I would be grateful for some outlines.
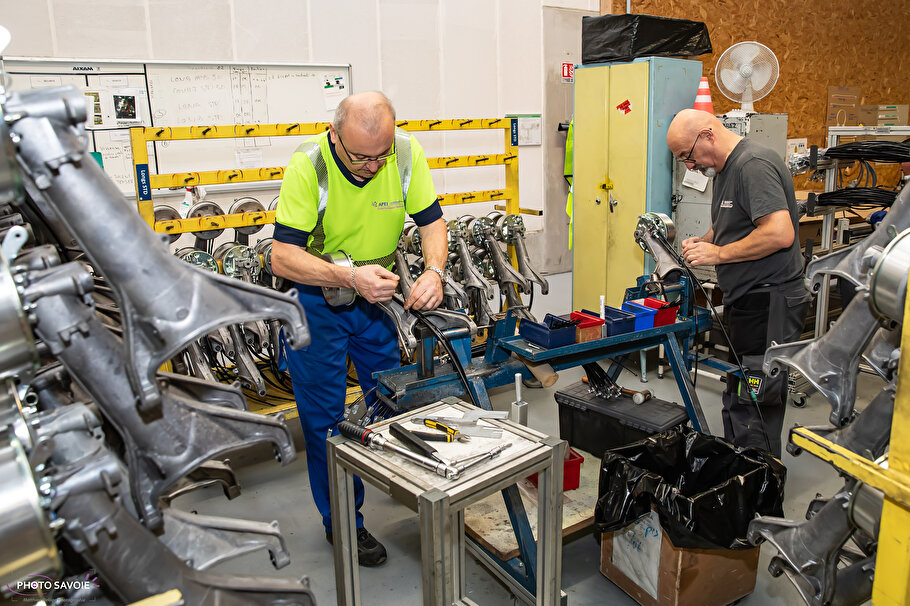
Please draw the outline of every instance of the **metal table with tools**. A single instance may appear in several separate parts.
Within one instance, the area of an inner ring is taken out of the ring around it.
[[[474,435],[469,441],[433,442],[433,446],[442,462],[425,457],[422,464],[391,449],[403,447],[390,439],[390,426],[395,422],[407,430],[427,430],[410,419],[432,416],[458,418],[477,411],[475,407],[451,397],[364,429],[345,423],[338,425],[343,434],[356,431],[361,444],[339,435],[328,440],[328,453],[338,605],[361,605],[357,556],[353,479],[356,474],[419,514],[424,606],[476,605],[465,596],[464,555],[465,546],[464,508],[497,491],[513,488],[516,482],[538,472],[538,533],[535,566],[528,562],[528,574],[536,579],[536,605],[557,605],[561,598],[561,541],[563,462],[566,442],[506,420],[482,418],[474,426],[502,430],[499,438]]]

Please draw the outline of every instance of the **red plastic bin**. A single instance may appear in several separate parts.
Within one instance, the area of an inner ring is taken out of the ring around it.
[[[574,490],[578,488],[580,484],[580,468],[583,461],[584,457],[570,447],[568,450],[568,456],[564,461],[563,491]],[[538,484],[538,474],[536,473],[527,478],[533,483],[536,488]]]
[[[677,314],[679,307],[678,303],[672,304],[662,300],[652,297],[643,299],[642,305],[657,310],[654,320],[654,327],[657,327],[675,323]]]
[[[605,324],[603,319],[583,312],[573,311],[570,314],[570,320],[582,320],[576,327],[576,342],[579,343],[600,339],[602,335],[602,326]]]

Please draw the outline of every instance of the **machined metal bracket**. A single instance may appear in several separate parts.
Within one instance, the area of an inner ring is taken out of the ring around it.
[[[472,221],[469,227],[473,238],[476,245],[485,249],[489,254],[494,267],[495,274],[501,290],[507,288],[509,284],[515,284],[522,292],[531,293],[531,284],[508,260],[494,237],[494,226],[492,220],[487,217],[478,217]]]
[[[224,461],[211,460],[205,462],[195,469],[187,476],[181,479],[170,489],[160,497],[163,503],[168,504],[179,496],[197,489],[213,485],[220,485],[226,498],[230,500],[240,495],[241,487],[233,470],[230,465],[229,460],[225,459]]]
[[[797,369],[827,399],[832,408],[829,420],[835,426],[841,426],[849,420],[855,401],[857,376],[860,358],[880,325],[878,320],[872,313],[864,296],[859,292],[831,329],[818,339],[777,345],[773,345],[765,353],[763,369],[768,376],[774,377],[788,366]]]
[[[834,592],[840,550],[854,531],[847,516],[847,509],[851,494],[845,489],[828,501],[809,521],[797,522],[781,518],[758,517],[749,524],[748,540],[755,545],[765,539],[776,548],[780,555],[772,559],[769,569],[773,577],[786,573],[808,605],[815,606],[829,604]]]
[[[290,563],[290,555],[276,520],[269,523],[214,516],[186,513],[172,508],[164,512],[164,533],[160,539],[166,546],[189,566],[197,570],[206,570],[222,562],[262,549],[267,549],[273,568],[280,569]]]
[[[401,343],[407,350],[412,351],[417,347],[417,339],[414,333],[414,329],[419,320],[417,316],[404,308],[404,300],[396,294],[391,300],[376,303],[393,321]],[[476,324],[464,313],[441,309],[420,311],[425,317],[443,332],[450,331],[462,332],[466,335],[475,335],[477,330]]]

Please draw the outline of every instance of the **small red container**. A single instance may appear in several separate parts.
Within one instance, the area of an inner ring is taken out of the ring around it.
[[[563,491],[575,490],[580,486],[580,470],[584,457],[569,447],[568,456],[564,461]],[[536,473],[528,478],[537,488],[538,482],[538,474]]]
[[[671,304],[665,301],[653,297],[643,298],[643,305],[650,308],[657,310],[654,320],[654,327],[662,326],[675,323],[677,312],[679,308],[678,304]]]
[[[580,343],[600,339],[602,335],[602,327],[604,324],[604,320],[600,318],[582,312],[572,311],[570,315],[570,320],[582,320],[576,327],[576,343]]]

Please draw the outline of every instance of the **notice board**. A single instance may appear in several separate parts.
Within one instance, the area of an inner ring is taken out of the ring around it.
[[[330,121],[339,102],[351,92],[351,67],[347,64],[300,64],[191,63],[142,62],[14,57],[4,59],[4,66],[11,79],[10,91],[73,85],[84,93],[87,105],[86,127],[90,151],[99,154],[105,171],[125,195],[132,197],[135,189],[135,172],[130,151],[129,128],[137,126],[158,127],[285,123]],[[149,143],[149,157],[156,173],[284,166],[303,137],[259,137],[249,138]]]

